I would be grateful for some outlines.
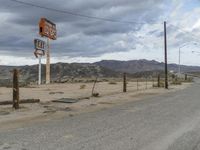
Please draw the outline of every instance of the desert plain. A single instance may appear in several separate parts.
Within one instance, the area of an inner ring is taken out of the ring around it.
[[[92,96],[92,91],[94,84],[93,82],[89,83],[59,83],[39,85],[31,85],[27,87],[20,87],[20,99],[39,99],[40,103],[20,104],[20,109],[16,110],[10,105],[0,105],[0,130],[7,130],[13,128],[18,128],[30,124],[55,119],[59,119],[65,117],[72,117],[81,113],[87,113],[104,109],[107,109],[112,106],[139,100],[159,94],[163,94],[168,92],[172,92],[183,89],[191,85],[193,83],[183,83],[180,85],[170,85],[168,91],[162,87],[158,88],[153,86],[157,82],[149,81],[147,82],[143,81],[139,82],[133,81],[129,81],[127,84],[127,92],[123,93],[123,83],[120,81],[109,81],[105,82],[97,82],[94,89],[93,93],[97,93],[100,95],[96,97]],[[5,101],[12,101],[12,87],[0,87],[0,102]],[[67,103],[51,102],[54,100],[58,100],[61,99],[67,99],[78,100],[74,103]]]

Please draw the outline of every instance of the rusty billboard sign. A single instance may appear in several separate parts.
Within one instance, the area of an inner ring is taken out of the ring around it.
[[[44,36],[50,39],[55,40],[56,40],[57,37],[56,24],[54,24],[54,23],[50,21],[45,18],[41,18],[39,24],[39,34],[42,36]]]

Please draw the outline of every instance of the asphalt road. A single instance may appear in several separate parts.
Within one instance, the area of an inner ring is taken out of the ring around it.
[[[0,149],[27,150],[200,150],[200,83],[195,83],[194,85],[186,89],[179,91],[138,101],[118,106],[95,112],[82,114],[72,117],[67,117],[61,120],[56,120],[37,124],[30,126],[3,132],[0,130]]]

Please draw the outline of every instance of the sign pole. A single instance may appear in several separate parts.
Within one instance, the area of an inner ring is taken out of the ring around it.
[[[42,70],[41,65],[41,60],[43,55],[44,57],[45,53],[45,42],[39,39],[34,39],[34,45],[35,49],[34,54],[36,58],[38,58],[39,61],[38,66],[38,85],[41,85],[41,80],[42,82],[41,77],[41,68]]]
[[[167,58],[167,35],[166,26],[166,22],[164,22],[164,49],[165,63],[165,89],[168,89],[168,71]]]
[[[49,20],[48,20],[45,18],[41,18],[39,24],[39,33],[43,38],[43,36],[53,40],[56,40],[57,37],[56,24],[55,24]]]
[[[38,60],[39,58],[39,68],[38,68],[39,70],[38,73],[39,71],[38,76],[38,85],[41,85],[41,57],[43,56],[39,55]]]
[[[55,24],[49,20],[45,18],[41,18],[39,22],[39,34],[43,37],[47,37],[47,45],[46,60],[46,84],[49,84],[50,82],[50,43],[49,45],[50,39],[55,40],[57,39],[57,37],[56,24]]]
[[[46,59],[46,84],[49,84],[50,82],[50,49],[49,42],[49,38],[47,38],[47,46]]]

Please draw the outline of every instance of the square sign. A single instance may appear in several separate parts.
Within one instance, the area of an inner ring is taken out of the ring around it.
[[[50,39],[55,40],[56,40],[57,37],[56,24],[54,24],[54,23],[50,21],[45,18],[41,18],[39,24],[39,34],[42,36],[44,36]]]
[[[45,50],[45,42],[39,39],[34,39],[34,44],[35,50]]]

